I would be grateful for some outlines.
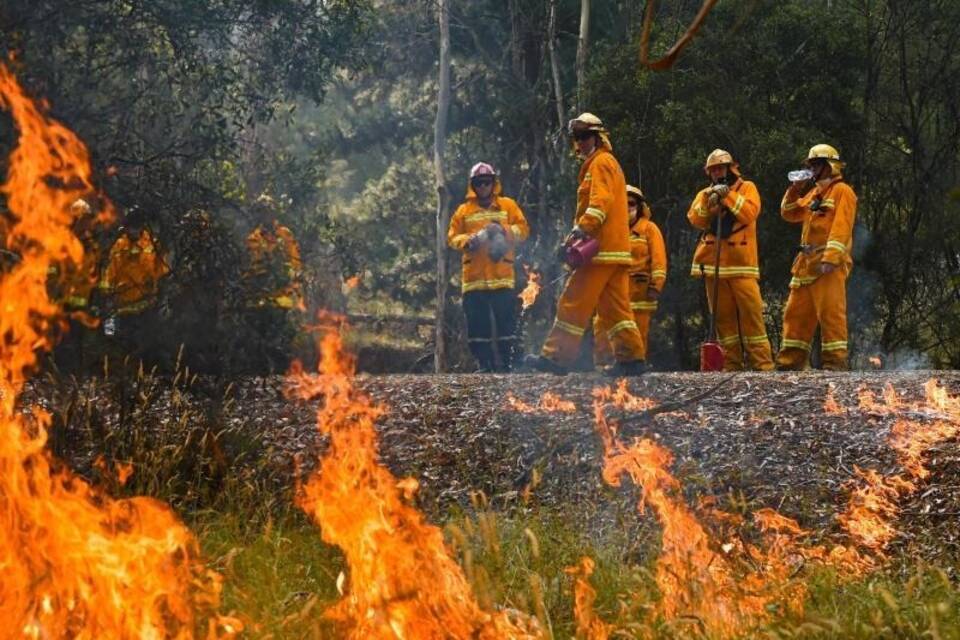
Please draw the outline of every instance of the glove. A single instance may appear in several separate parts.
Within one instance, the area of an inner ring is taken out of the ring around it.
[[[722,199],[729,193],[730,189],[729,185],[723,184],[717,184],[712,187],[712,192],[717,195],[717,197]]]
[[[656,301],[659,297],[660,293],[658,290],[651,287],[648,287],[646,294],[647,301]]]
[[[468,252],[474,252],[478,250],[483,243],[484,239],[480,232],[473,234],[469,236],[465,247]]]
[[[582,240],[590,236],[585,230],[584,230],[578,226],[574,226],[572,230],[569,233],[564,243],[566,245],[570,244],[575,241]]]

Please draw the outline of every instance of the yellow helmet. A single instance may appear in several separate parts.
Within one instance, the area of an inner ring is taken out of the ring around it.
[[[644,197],[643,193],[641,189],[635,186],[631,185],[627,185],[626,190],[628,194],[631,194],[642,200]]]
[[[568,122],[568,130],[571,134],[575,131],[593,131],[605,133],[602,121],[595,115],[589,112],[585,112]]]
[[[729,165],[731,171],[735,176],[740,177],[739,165],[728,151],[717,148],[708,155],[704,165],[704,170],[709,176],[709,169],[714,166],[725,165]]]
[[[719,148],[712,151],[708,156],[705,162],[704,169],[707,170],[711,167],[724,164],[734,165],[734,160],[732,156],[728,151]]]
[[[839,152],[833,146],[826,144],[817,144],[810,148],[806,161],[808,165],[810,160],[819,159],[823,159],[827,160],[831,167],[833,175],[839,175],[846,164],[840,160]]]

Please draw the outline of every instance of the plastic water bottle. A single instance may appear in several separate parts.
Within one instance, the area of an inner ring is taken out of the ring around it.
[[[113,336],[116,331],[116,319],[113,315],[104,320],[103,329],[104,335],[109,336]]]
[[[798,170],[794,170],[789,172],[787,176],[790,182],[803,182],[809,180],[813,178],[813,172],[809,169],[802,169]]]

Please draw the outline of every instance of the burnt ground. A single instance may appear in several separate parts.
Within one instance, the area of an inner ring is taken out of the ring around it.
[[[800,374],[738,374],[656,373],[628,380],[628,390],[669,410],[649,413],[611,409],[611,415],[622,417],[621,437],[650,436],[675,454],[672,469],[691,505],[710,497],[723,509],[745,515],[761,507],[773,507],[815,533],[814,538],[843,540],[836,519],[856,481],[855,467],[887,474],[903,471],[885,438],[899,414],[860,407],[861,388],[879,394],[891,383],[906,402],[924,398],[923,384],[934,376],[954,395],[960,394],[960,372],[870,372],[845,374],[808,372]],[[390,410],[379,422],[382,460],[398,475],[420,478],[419,504],[433,520],[441,520],[455,504],[469,510],[472,493],[481,491],[498,511],[556,512],[585,535],[607,540],[609,533],[627,531],[629,536],[657,528],[651,517],[637,515],[635,487],[609,488],[601,480],[601,448],[593,428],[592,389],[612,383],[598,375],[360,375],[357,383]],[[244,473],[244,465],[266,467],[290,481],[295,457],[308,472],[320,449],[312,407],[284,399],[282,378],[239,380],[228,390],[199,382],[174,394],[157,389],[145,416],[162,426],[167,416],[183,415],[183,405],[209,405],[208,397],[225,393],[231,401],[195,414],[259,444],[261,453],[230,461],[228,473]],[[949,565],[960,555],[960,441],[952,439],[931,448],[925,459],[930,473],[914,494],[901,501],[900,536],[891,551]],[[527,414],[513,409],[506,400],[508,393],[533,406],[547,390],[576,405],[576,412]],[[82,393],[94,395],[103,434],[117,417],[109,396],[87,383]],[[64,402],[63,390],[39,389],[43,404],[55,409]],[[66,446],[71,462],[80,466],[97,452]],[[834,414],[823,410],[829,390],[842,409]],[[911,418],[930,420],[925,412],[908,413]],[[77,423],[76,416],[66,416],[65,424]]]

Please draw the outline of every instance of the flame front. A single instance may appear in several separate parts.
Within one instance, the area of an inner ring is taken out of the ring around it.
[[[528,278],[527,284],[519,296],[522,302],[522,311],[526,310],[534,303],[541,289],[541,274],[532,270],[525,265]]]
[[[296,370],[291,381],[302,397],[322,397],[317,419],[321,432],[329,436],[329,445],[318,470],[301,489],[298,504],[320,525],[324,541],[341,547],[349,566],[349,579],[344,598],[327,611],[327,616],[340,624],[346,637],[419,639],[444,637],[492,639],[539,638],[535,623],[527,625],[510,619],[505,614],[482,611],[463,573],[448,552],[440,529],[426,522],[422,514],[409,503],[417,487],[414,479],[399,481],[377,459],[377,439],[373,421],[385,411],[353,386],[353,360],[343,352],[339,332],[329,328],[322,339],[320,374],[313,377]]]
[[[572,401],[566,400],[559,396],[548,391],[543,393],[535,406],[528,403],[516,397],[511,393],[507,393],[507,402],[510,407],[517,412],[530,414],[539,413],[573,413],[577,411],[577,407]]]
[[[36,349],[50,349],[52,330],[63,321],[59,307],[47,294],[47,279],[50,266],[83,264],[83,245],[69,229],[74,221],[70,206],[77,198],[95,193],[87,149],[71,130],[48,118],[26,95],[6,66],[0,63],[0,100],[12,115],[20,137],[10,157],[6,183],[2,187],[13,222],[7,237],[8,247],[22,258],[0,281],[0,341],[0,430],[0,614],[6,633],[33,638],[191,638],[200,626],[199,611],[213,612],[220,589],[219,575],[207,572],[199,561],[196,541],[167,506],[148,498],[115,500],[97,490],[55,461],[45,446],[50,414],[34,407],[27,413],[18,404],[20,392],[37,359]],[[236,620],[210,621],[209,636],[240,630]],[[106,202],[101,220],[111,216],[112,210]]]

